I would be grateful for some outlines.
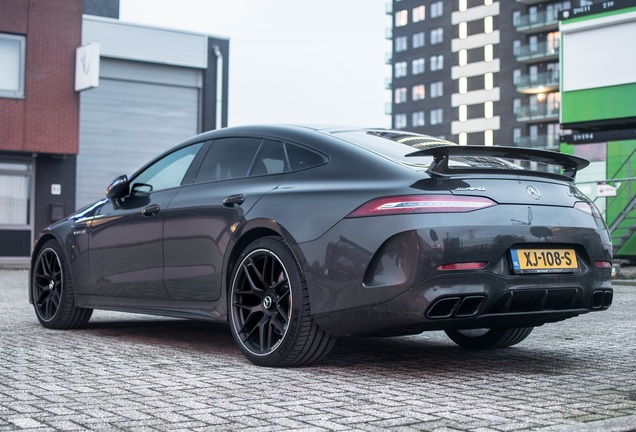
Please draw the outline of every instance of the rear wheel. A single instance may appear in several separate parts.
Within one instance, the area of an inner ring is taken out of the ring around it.
[[[34,309],[38,319],[44,327],[59,329],[69,329],[82,327],[88,322],[92,314],[92,309],[80,308],[75,306],[73,287],[67,262],[58,243],[50,239],[39,252],[31,270],[31,286]]]
[[[334,345],[336,338],[322,331],[311,317],[309,299],[306,284],[301,274],[300,267],[286,242],[279,237],[264,237],[252,243],[243,251],[233,272],[229,298],[229,319],[233,337],[243,353],[252,363],[263,366],[296,366],[307,365],[317,362],[326,356]]]
[[[453,330],[446,330],[445,332],[450,339],[458,345],[465,348],[474,349],[487,349],[508,347],[516,344],[524,340],[532,331],[534,327],[528,327],[524,328],[511,328],[479,329]]]

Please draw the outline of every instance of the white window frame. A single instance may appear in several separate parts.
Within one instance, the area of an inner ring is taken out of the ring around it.
[[[432,29],[430,32],[430,44],[433,45],[438,44],[443,42],[444,37],[443,32],[443,28],[439,27],[441,28]]]
[[[430,5],[430,14],[431,18],[435,18],[443,15],[443,3],[442,1],[438,1],[433,3]]]
[[[431,56],[430,61],[430,70],[433,71],[443,70],[444,68],[444,58],[442,54],[437,55]]]
[[[413,23],[419,22],[425,20],[426,16],[425,10],[425,6],[423,4],[412,9],[412,19]]]
[[[394,68],[394,77],[397,78],[407,76],[408,72],[408,63],[404,61],[403,62],[399,62],[395,63]]]
[[[442,97],[443,95],[443,81],[435,81],[437,82],[432,82],[430,85],[430,97],[433,98]]]
[[[416,75],[421,74],[425,72],[425,59],[423,58],[417,58],[419,59],[414,59],[411,64],[412,68],[412,75]]]
[[[400,36],[395,38],[395,52],[402,52],[407,50],[408,48],[408,40],[407,36]]]
[[[395,13],[395,18],[394,25],[395,27],[399,27],[406,26],[408,23],[408,10],[400,10]]]
[[[440,107],[436,109],[432,109],[430,112],[430,124],[433,125],[442,124],[443,122],[443,111]]]
[[[417,111],[412,113],[412,127],[419,127],[424,126],[426,125],[426,121],[425,112],[423,111]]]
[[[396,88],[394,91],[394,103],[397,104],[403,103],[407,102],[408,93],[406,87],[399,87],[401,88]]]
[[[0,33],[0,41],[17,42],[19,47],[19,57],[17,67],[19,68],[18,73],[18,79],[17,88],[13,89],[5,88],[7,89],[0,88],[0,97],[5,98],[10,98],[23,99],[25,94],[25,60],[26,40],[25,36],[7,34],[5,33]],[[0,62],[0,68],[7,67],[6,62]]]
[[[32,160],[24,159],[15,159],[10,158],[6,159],[0,159],[0,175],[6,176],[4,180],[10,180],[10,177],[16,178],[23,177],[28,187],[26,198],[24,197],[26,208],[19,208],[16,210],[27,210],[26,214],[22,213],[27,220],[23,222],[12,220],[15,217],[11,216],[12,207],[5,202],[1,211],[5,213],[0,221],[0,229],[5,230],[24,230],[33,228],[34,210],[35,183],[34,180],[35,164]],[[2,194],[3,198],[10,201],[12,196],[15,198],[15,188],[7,187],[3,183],[3,189],[10,193],[8,195]],[[19,203],[19,196],[18,200],[13,202]]]
[[[426,95],[426,86],[423,84],[419,84],[412,87],[412,100],[415,101],[421,100],[425,99]]]
[[[423,32],[417,32],[412,35],[412,46],[415,50],[415,48],[419,48],[425,46],[425,33]]]

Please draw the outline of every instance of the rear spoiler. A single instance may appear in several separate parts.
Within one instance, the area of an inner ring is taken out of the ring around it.
[[[453,156],[491,157],[538,162],[561,166],[563,170],[562,174],[555,175],[559,177],[565,177],[569,180],[574,180],[577,172],[589,165],[589,161],[582,158],[553,151],[533,149],[518,147],[490,146],[436,145],[407,154],[406,157],[425,156],[432,156],[434,161],[427,170],[429,174],[437,176],[448,176],[454,174],[474,173],[487,171],[492,173],[492,170],[479,169],[453,168],[449,167],[449,158]],[[499,172],[520,175],[524,171],[511,169],[496,170]],[[554,176],[555,174],[548,174]]]

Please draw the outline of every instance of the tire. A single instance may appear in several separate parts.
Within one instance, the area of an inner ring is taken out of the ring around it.
[[[310,365],[323,359],[331,350],[337,338],[322,331],[311,317],[309,298],[305,281],[296,258],[285,241],[277,237],[263,237],[250,244],[241,254],[234,269],[228,299],[229,321],[233,337],[239,348],[248,360],[259,366],[277,367]]]
[[[517,344],[525,339],[532,331],[534,327],[528,327],[524,328],[505,328],[483,329],[461,330],[446,330],[445,332],[450,339],[458,345],[464,348],[475,349],[486,349],[505,348]]]
[[[48,240],[38,254],[31,270],[31,291],[35,312],[39,321],[44,327],[54,329],[71,329],[83,327],[89,320],[92,314],[92,309],[75,307],[75,302],[72,282],[67,262],[59,244],[53,240]]]

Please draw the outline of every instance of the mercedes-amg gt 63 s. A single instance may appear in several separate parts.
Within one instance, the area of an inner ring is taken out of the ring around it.
[[[108,186],[105,198],[46,228],[38,237],[32,255],[29,296],[41,325],[59,330],[85,326],[95,308],[229,323],[232,335],[241,351],[252,363],[265,366],[295,366],[312,364],[324,358],[340,336],[397,336],[434,330],[443,331],[456,343],[465,348],[501,348],[520,343],[537,326],[609,308],[613,295],[611,283],[612,249],[609,232],[595,205],[574,186],[575,174],[589,163],[584,159],[556,152],[510,147],[462,146],[427,136],[397,130],[284,126],[246,126],[206,132],[179,144],[129,176],[121,175]]]

